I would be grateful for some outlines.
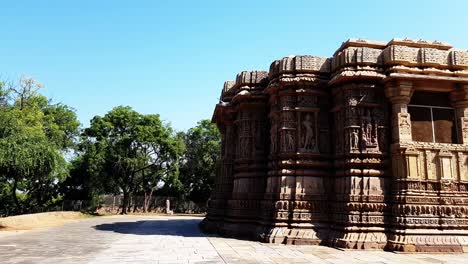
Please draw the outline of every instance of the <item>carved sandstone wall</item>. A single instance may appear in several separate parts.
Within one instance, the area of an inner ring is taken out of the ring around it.
[[[205,230],[232,236],[240,236],[272,243],[305,244],[324,244],[338,247],[358,249],[384,249],[406,251],[425,251],[462,252],[468,250],[468,51],[456,50],[446,43],[394,39],[387,43],[362,40],[347,40],[330,59],[311,56],[291,56],[272,62],[269,72],[256,71],[239,73],[235,81],[226,82],[213,117],[223,136],[221,160],[207,216],[202,225]]]

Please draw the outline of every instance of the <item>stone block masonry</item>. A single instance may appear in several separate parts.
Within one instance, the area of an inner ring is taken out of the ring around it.
[[[351,39],[343,43],[330,59],[313,56],[291,56],[272,62],[269,71],[245,71],[238,74],[235,81],[225,82],[220,101],[215,108],[212,121],[216,123],[222,134],[222,153],[207,216],[201,225],[204,231],[274,243],[315,245],[322,244],[340,248],[359,249],[381,249],[410,252],[468,252],[468,51],[454,49],[446,43],[404,39],[394,39],[387,43],[357,39]]]

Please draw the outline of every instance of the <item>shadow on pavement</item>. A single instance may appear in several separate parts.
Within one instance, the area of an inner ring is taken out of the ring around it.
[[[147,235],[167,235],[189,237],[206,237],[206,235],[201,232],[198,226],[201,220],[199,219],[164,219],[159,220],[150,220],[130,222],[116,222],[108,224],[102,224],[92,227],[97,230],[104,231],[109,231],[124,234]]]

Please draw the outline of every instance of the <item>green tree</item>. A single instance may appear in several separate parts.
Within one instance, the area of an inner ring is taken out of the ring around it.
[[[83,133],[80,141],[77,147],[77,153],[71,161],[69,165],[69,175],[64,181],[60,183],[59,190],[60,194],[67,200],[84,200],[92,202],[88,206],[88,210],[95,210],[99,205],[99,195],[106,193],[118,193],[118,186],[116,186],[114,181],[107,175],[103,166],[105,165],[106,142],[102,141],[98,142]]]
[[[37,92],[41,85],[31,78],[22,78],[19,83],[6,85],[4,81],[0,84],[0,176],[8,186],[3,189],[9,189],[16,208],[16,212],[20,213],[33,207],[42,206],[47,203],[56,192],[56,183],[66,176],[66,164],[63,153],[73,145],[73,141],[78,133],[79,123],[74,112],[64,105],[52,105],[48,99]],[[60,107],[62,111],[49,111]],[[22,199],[17,198],[19,189]]]
[[[186,146],[186,151],[183,157],[180,161],[180,178],[189,199],[198,203],[207,201],[211,193],[214,183],[216,167],[220,152],[220,134],[216,126],[208,120],[201,120],[195,127],[188,130],[187,133],[179,133],[179,137],[183,139]]]
[[[84,134],[92,145],[88,146],[88,150],[93,152],[92,156],[98,157],[92,165],[98,171],[94,175],[100,181],[106,181],[107,191],[123,192],[123,204],[121,213],[126,214],[128,209],[130,196],[140,191],[149,196],[164,178],[172,176],[177,172],[177,161],[183,149],[183,143],[175,137],[171,128],[160,121],[159,115],[144,115],[134,111],[131,107],[119,106],[114,108],[103,117],[95,116],[91,121],[90,127],[85,130]]]

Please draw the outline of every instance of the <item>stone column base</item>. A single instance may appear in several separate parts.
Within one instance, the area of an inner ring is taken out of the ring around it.
[[[329,240],[329,233],[328,226],[318,226],[312,227],[308,226],[303,228],[299,227],[265,227],[262,233],[263,233],[261,241],[268,243],[282,244],[295,245],[327,245]]]
[[[399,231],[405,234],[395,234],[391,235],[388,242],[387,249],[393,251],[410,252],[457,253],[464,253],[468,252],[468,235],[466,230],[412,230]]]
[[[334,247],[346,249],[371,250],[382,250],[386,248],[387,242],[387,233],[380,231],[371,231],[361,230],[357,230],[341,231],[334,231],[332,235],[333,238],[330,244]]]

